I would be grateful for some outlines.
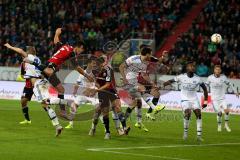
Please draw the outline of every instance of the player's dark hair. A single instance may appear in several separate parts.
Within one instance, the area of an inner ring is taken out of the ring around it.
[[[95,56],[91,56],[91,57],[87,59],[87,64],[91,63],[93,61],[97,61],[97,58]]]
[[[146,47],[148,48],[143,48],[141,51],[141,55],[144,56],[148,55],[146,54],[151,54],[152,50],[153,49]]]
[[[79,41],[77,42],[76,42],[75,46],[78,47],[84,47],[82,48],[86,49],[86,45],[83,41]]]
[[[150,48],[150,46],[145,44],[141,44],[139,48],[141,50],[144,48]]]
[[[221,65],[218,64],[213,67],[215,68],[220,68],[221,70]]]
[[[97,61],[100,65],[101,64],[105,62],[105,58],[101,56],[98,58],[97,57]]]

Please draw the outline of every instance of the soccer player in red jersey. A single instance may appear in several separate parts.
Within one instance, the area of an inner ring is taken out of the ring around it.
[[[31,63],[36,66],[39,70],[41,70],[44,75],[55,89],[58,91],[58,98],[63,99],[64,99],[64,92],[65,90],[61,82],[58,78],[56,74],[60,67],[65,61],[70,60],[76,68],[75,68],[79,73],[83,75],[91,81],[91,82],[94,81],[92,77],[85,73],[83,69],[78,65],[76,60],[77,56],[81,54],[85,50],[83,42],[78,42],[74,47],[68,44],[64,44],[60,42],[60,36],[62,32],[62,28],[57,28],[54,38],[54,42],[56,49],[55,48],[56,51],[54,55],[48,60],[46,64],[40,64],[35,61],[35,59],[25,59],[25,61]],[[64,106],[60,106],[62,110],[66,110]]]
[[[96,74],[95,73],[96,82],[98,85],[98,89],[93,89],[93,95],[97,92],[98,92],[99,104],[99,106],[97,107],[93,118],[92,127],[89,133],[92,137],[95,133],[96,128],[98,121],[98,119],[101,113],[103,114],[103,120],[105,128],[105,139],[110,139],[109,118],[109,112],[112,107],[113,107],[114,111],[118,114],[118,117],[123,127],[125,134],[129,134],[128,133],[130,129],[129,127],[127,128],[126,126],[126,122],[124,114],[121,110],[121,104],[120,99],[117,92],[115,82],[114,73],[112,68],[108,66],[104,58],[102,57],[101,57],[97,59],[100,67],[100,71]]]

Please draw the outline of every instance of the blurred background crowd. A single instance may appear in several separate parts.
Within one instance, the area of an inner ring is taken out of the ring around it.
[[[31,45],[36,47],[39,57],[45,62],[53,53],[53,38],[56,27],[63,27],[64,33],[62,36],[62,41],[72,44],[79,40],[84,41],[88,47],[88,54],[93,54],[96,52],[101,52],[103,45],[110,40],[120,41],[126,37],[133,33],[140,33],[137,38],[149,38],[149,33],[154,36],[156,49],[160,48],[162,43],[179,21],[183,20],[184,16],[198,0],[66,0],[2,0],[0,7],[0,45],[0,66],[19,66],[21,59],[14,53],[6,49],[3,45],[6,41],[13,45],[24,49]],[[177,43],[173,44],[172,48],[169,52],[168,63],[169,69],[167,74],[177,74],[181,73],[184,65],[188,60],[196,60],[196,71],[199,76],[206,76],[211,74],[213,65],[221,63],[225,74],[231,78],[240,78],[240,38],[239,34],[240,28],[239,7],[239,0],[232,0],[228,1],[222,0],[210,0],[193,23],[191,29],[178,38]],[[210,43],[210,37],[212,33],[220,33],[223,38],[223,42],[218,45]]]

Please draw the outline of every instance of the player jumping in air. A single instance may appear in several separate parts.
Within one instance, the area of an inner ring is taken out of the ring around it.
[[[159,111],[163,109],[165,107],[163,106],[157,106],[159,98],[159,93],[157,90],[158,87],[151,80],[147,73],[147,67],[150,62],[158,62],[158,59],[152,56],[152,50],[148,47],[144,47],[141,51],[141,55],[135,55],[128,58],[125,62],[120,65],[119,70],[123,78],[123,83],[124,81],[125,86],[133,100],[129,107],[127,109],[125,114],[126,118],[126,120],[136,105],[137,109],[137,122],[135,125],[136,127],[141,128],[146,131],[148,131],[148,129],[143,125],[142,120],[142,115],[141,111],[142,103],[141,98],[143,98],[152,109],[158,109]],[[140,72],[142,76],[148,83],[148,87],[139,83],[137,78],[139,74]],[[152,94],[153,98],[149,99],[149,94]]]
[[[70,45],[61,43],[60,40],[60,36],[62,32],[62,28],[58,28],[56,31],[54,38],[54,43],[56,47],[56,51],[46,64],[40,64],[33,59],[29,59],[24,61],[31,63],[37,67],[38,69],[42,71],[42,72],[51,84],[58,92],[58,98],[62,99],[63,101],[64,97],[64,92],[65,90],[62,84],[58,78],[56,74],[62,64],[66,61],[70,59],[72,60],[73,66],[76,66],[76,70],[81,74],[83,75],[91,81],[94,81],[92,77],[85,73],[83,69],[78,65],[76,64],[76,60],[77,56],[83,52],[85,51],[84,44],[81,42],[76,42],[78,43],[74,47]],[[65,106],[61,105],[60,106],[62,111],[65,111]]]
[[[221,66],[219,65],[215,65],[214,68],[214,73],[208,77],[206,84],[210,86],[211,97],[214,109],[217,114],[217,118],[218,128],[217,127],[218,132],[221,132],[222,130],[222,115],[224,112],[225,116],[225,123],[224,128],[228,131],[226,132],[231,132],[231,130],[228,123],[229,121],[229,114],[230,110],[226,103],[225,98],[225,96],[226,86],[230,86],[232,90],[233,90],[237,97],[239,97],[239,94],[237,90],[230,82],[225,75],[221,74]]]
[[[49,107],[50,104],[57,104],[61,103],[59,98],[50,99],[48,95],[48,88],[46,85],[48,82],[46,80],[42,80],[41,71],[33,65],[25,62],[23,62],[22,72],[24,72],[24,77],[26,80],[26,85],[24,88],[23,95],[21,98],[21,103],[23,108],[23,112],[25,119],[24,121],[20,122],[20,124],[31,124],[28,111],[27,102],[31,100],[33,94],[35,95],[38,100],[42,105],[42,106],[47,113],[56,129],[56,136],[60,136],[62,129],[62,127],[59,122],[55,112],[52,108]],[[6,42],[5,46],[10,49],[15,51],[25,59],[34,59],[37,63],[41,63],[40,59],[36,56],[36,52],[34,47],[28,47],[27,52],[26,52],[20,48],[14,47],[7,43]],[[67,102],[63,103],[61,104],[65,104]]]
[[[68,125],[64,128],[71,129],[69,128],[73,128],[73,121],[78,107],[86,102],[94,102],[90,99],[90,90],[97,87],[95,87],[95,82],[90,82],[87,78],[80,74],[76,84],[74,84],[73,92],[74,100],[71,105],[71,109],[69,119],[70,120]],[[94,77],[92,70],[93,70],[97,67],[96,58],[94,57],[90,57],[87,62],[87,67],[84,72],[89,75],[93,77]],[[96,105],[98,102],[95,102],[96,103],[92,105]],[[80,90],[78,93],[79,88],[80,86]]]
[[[26,80],[24,90],[23,88],[23,93],[21,97],[21,102],[22,110],[25,120],[20,122],[20,124],[31,124],[31,122],[29,114],[28,101],[31,101],[31,99],[33,95],[33,89],[35,81],[41,77],[41,72],[38,70],[37,70],[35,66],[31,64],[22,62],[24,63],[21,64],[21,74],[25,80]],[[30,56],[34,56],[36,60],[40,62],[40,59],[36,57],[36,51],[34,47],[30,46],[28,46],[26,51],[23,50],[23,49],[11,46],[10,44],[6,43],[4,46],[11,50],[15,51],[17,53],[22,57],[24,58]]]
[[[97,91],[99,100],[99,105],[96,109],[93,119],[92,126],[89,133],[91,136],[95,135],[96,129],[96,128],[100,114],[102,113],[103,117],[103,120],[105,128],[105,135],[104,139],[110,139],[109,117],[109,113],[112,106],[114,106],[113,108],[118,115],[118,117],[126,134],[129,134],[128,133],[130,129],[129,127],[126,127],[126,122],[125,117],[122,111],[121,110],[121,104],[120,99],[117,92],[115,82],[114,73],[112,69],[107,65],[104,59],[105,58],[99,57],[98,62],[100,67],[100,71],[95,75],[96,81],[98,85],[98,89],[93,89],[92,95],[94,95]]]
[[[203,108],[207,107],[207,103],[208,95],[207,89],[205,85],[201,80],[195,73],[194,75],[195,69],[195,67],[193,62],[188,62],[186,66],[187,73],[178,75],[175,78],[168,81],[163,84],[165,86],[169,85],[176,82],[176,83],[180,84],[181,90],[181,103],[184,115],[184,120],[183,118],[184,124],[184,130],[183,139],[186,140],[188,136],[188,131],[189,125],[192,109],[195,114],[197,123],[197,140],[199,141],[203,141],[202,136],[202,125],[201,108],[197,95],[197,91],[195,90],[199,88],[199,86],[203,89],[204,93],[204,102],[202,106],[202,108]]]

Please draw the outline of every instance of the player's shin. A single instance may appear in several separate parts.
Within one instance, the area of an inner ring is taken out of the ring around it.
[[[229,121],[229,112],[225,112],[225,118],[224,116],[225,122],[225,129],[228,131],[226,132],[231,132],[231,130],[228,123]]]
[[[64,94],[60,94],[59,92],[58,97],[60,100],[61,101],[65,100],[64,99]],[[64,112],[66,111],[65,106],[64,104],[58,104],[60,105],[60,109]]]
[[[198,116],[196,122],[197,120],[197,137],[201,137],[202,135],[202,122],[201,115]]]
[[[184,124],[184,132],[183,139],[186,140],[188,136],[188,131],[190,119],[190,114],[186,113],[185,113],[183,121],[184,122],[183,126]]]
[[[112,115],[113,120],[116,128],[117,130],[120,129],[120,122],[118,114],[113,110]]]
[[[105,132],[108,133],[110,133],[109,121],[109,117],[108,116],[104,116],[103,119],[104,124],[105,128]]]
[[[218,131],[219,132],[221,132],[222,128],[222,112],[220,112],[222,111],[218,112],[217,117]]]
[[[133,109],[134,108],[127,107],[126,111],[125,112],[125,119],[127,120],[129,117]]]
[[[23,108],[22,106],[22,111],[25,118],[25,120],[30,121],[29,113],[28,110],[28,106],[24,106]]]
[[[60,124],[56,114],[54,110],[48,106],[43,108],[45,109],[45,110],[48,114],[49,118],[50,118],[53,125],[53,126],[58,127],[56,126],[60,126]]]

